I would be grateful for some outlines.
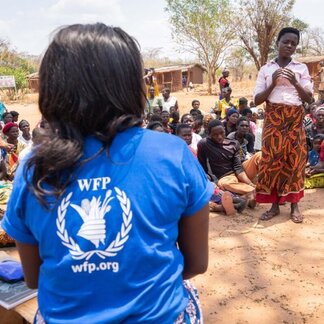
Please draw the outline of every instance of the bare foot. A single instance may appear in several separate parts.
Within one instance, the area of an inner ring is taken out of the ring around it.
[[[225,209],[226,215],[231,216],[229,215],[234,215],[236,214],[236,210],[233,203],[233,199],[231,193],[226,191],[225,191],[221,198],[223,208]]]

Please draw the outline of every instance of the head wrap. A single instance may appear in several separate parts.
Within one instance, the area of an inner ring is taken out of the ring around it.
[[[324,111],[324,105],[322,105],[318,106],[315,110],[315,115],[320,111]]]
[[[253,112],[251,113],[256,113],[257,115],[258,111],[258,108],[254,107],[253,107],[249,109]]]
[[[17,124],[13,122],[10,122],[4,125],[3,130],[2,129],[3,134],[7,134],[12,127],[17,127],[18,129],[18,124]]]
[[[226,115],[227,119],[228,118],[233,114],[235,113],[239,115],[239,111],[236,109],[232,107],[233,108],[228,109]]]

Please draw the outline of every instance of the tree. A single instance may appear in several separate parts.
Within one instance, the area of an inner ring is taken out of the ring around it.
[[[226,66],[230,69],[232,75],[235,81],[242,81],[245,72],[245,68],[249,62],[251,66],[251,62],[250,57],[245,49],[241,47],[234,47],[231,51],[227,57],[225,61],[226,62]]]
[[[303,56],[315,56],[324,55],[324,32],[322,28],[318,28],[316,27],[314,28],[306,28],[301,37],[300,48],[299,53]]]
[[[37,70],[37,65],[38,63],[35,57],[29,56],[25,56],[22,54],[17,53],[14,49],[12,49],[9,41],[0,38],[0,75],[14,75],[16,81],[16,85],[17,89],[21,89],[27,87],[27,75]]]
[[[164,9],[168,12],[172,30],[172,36],[178,45],[179,50],[184,52],[191,53],[197,57],[200,63],[206,67],[208,78],[208,93],[211,94],[213,81],[215,81],[215,75],[217,68],[221,65],[226,49],[231,45],[233,38],[233,30],[231,27],[230,18],[231,10],[229,0],[167,0],[167,7]]]
[[[244,47],[251,56],[258,70],[267,62],[269,53],[273,49],[273,45],[275,38],[278,33],[292,18],[290,14],[296,0],[239,0],[237,11],[238,15],[236,19],[237,24],[235,29],[237,37],[242,41]]]

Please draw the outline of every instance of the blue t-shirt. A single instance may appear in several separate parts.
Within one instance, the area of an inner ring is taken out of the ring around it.
[[[187,295],[182,284],[183,256],[176,246],[179,220],[184,216],[191,216],[207,204],[213,192],[213,186],[208,182],[204,172],[184,141],[176,137],[135,127],[118,134],[115,138],[109,150],[101,153],[75,172],[75,179],[51,211],[46,211],[29,190],[22,174],[24,165],[19,166],[15,178],[14,188],[8,206],[3,226],[10,236],[20,242],[38,244],[41,258],[43,262],[40,269],[38,301],[40,310],[45,320],[50,323],[147,323],[172,323],[187,304]],[[92,136],[85,140],[84,158],[92,156],[100,150],[102,144]]]
[[[310,165],[311,166],[315,166],[319,161],[319,152],[315,151],[316,150],[311,150],[310,152],[309,150],[308,157],[308,161]]]

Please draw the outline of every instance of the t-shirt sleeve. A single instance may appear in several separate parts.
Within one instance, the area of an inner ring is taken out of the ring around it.
[[[214,189],[214,185],[208,180],[206,175],[203,169],[196,158],[193,155],[187,147],[184,147],[182,163],[182,166],[185,178],[186,185],[187,205],[186,209],[184,210],[183,215],[190,216],[194,214],[206,205],[209,201],[213,193]]]
[[[15,240],[23,243],[36,244],[38,243],[28,227],[25,220],[24,203],[28,189],[23,173],[23,167],[24,163],[19,165],[19,166],[16,172],[14,181],[13,188],[9,201],[8,201],[6,213],[1,225],[7,234]]]

